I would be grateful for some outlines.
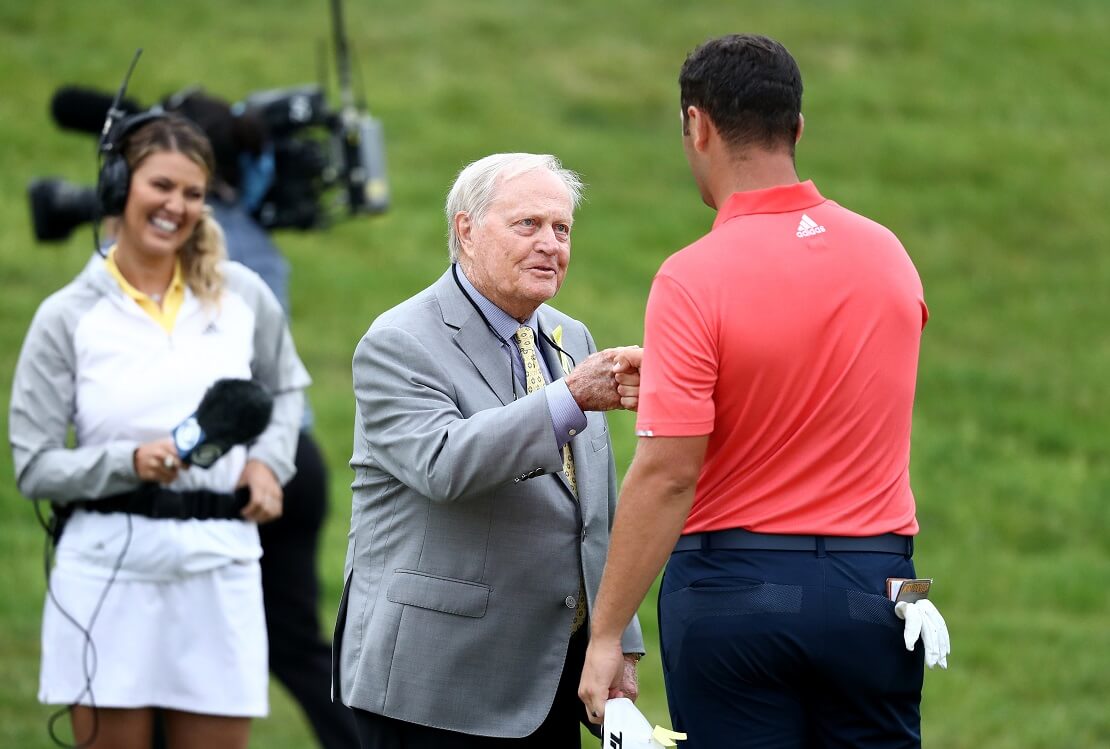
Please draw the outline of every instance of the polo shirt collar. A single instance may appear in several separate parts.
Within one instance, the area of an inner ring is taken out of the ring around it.
[[[170,283],[162,297],[160,302],[135,288],[123,275],[115,260],[116,245],[112,245],[107,254],[104,263],[106,269],[116,282],[123,293],[138,304],[141,309],[164,329],[168,335],[172,333],[176,318],[184,302],[185,294],[185,286],[180,259],[175,262],[174,273]]]
[[[757,190],[738,192],[731,194],[719,211],[713,225],[714,229],[733,218],[753,214],[786,213],[811,208],[825,201],[811,180],[802,182]]]

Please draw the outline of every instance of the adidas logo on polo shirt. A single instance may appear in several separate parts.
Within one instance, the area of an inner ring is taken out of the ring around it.
[[[803,238],[813,236],[817,234],[824,233],[827,229],[823,226],[818,224],[807,215],[803,214],[799,223],[796,233],[797,238]]]

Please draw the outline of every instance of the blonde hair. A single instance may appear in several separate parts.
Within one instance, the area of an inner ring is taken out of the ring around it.
[[[185,156],[202,168],[210,180],[215,170],[214,155],[208,139],[198,127],[180,116],[167,115],[142,126],[127,137],[123,153],[132,173],[151,155],[161,152],[177,152]],[[185,282],[196,297],[204,303],[216,304],[223,290],[223,275],[219,267],[227,257],[226,244],[223,231],[212,217],[210,208],[205,204],[202,214],[190,236],[178,250]]]
[[[179,251],[184,280],[196,297],[204,303],[216,303],[223,289],[223,275],[220,269],[221,264],[227,257],[225,237],[222,229],[212,217],[210,208],[206,204],[202,215],[190,237]]]

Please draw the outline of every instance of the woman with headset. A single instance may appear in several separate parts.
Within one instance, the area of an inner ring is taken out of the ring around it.
[[[75,741],[89,747],[149,748],[155,708],[163,712],[169,749],[247,747],[251,719],[267,713],[267,650],[259,567],[260,549],[257,526],[282,514],[282,485],[291,478],[307,375],[298,358],[277,300],[257,275],[226,259],[222,233],[205,208],[206,189],[215,169],[210,143],[196,126],[175,115],[142,114],[123,121],[109,133],[99,187],[102,215],[119,216],[116,242],[104,256],[96,255],[76,279],[42,303],[30,327],[15,372],[9,425],[18,485],[27,497],[50,500],[68,518],[58,540],[43,618],[40,701],[69,706]],[[210,384],[221,378],[254,379],[275,398],[271,424],[252,445],[234,447],[209,468],[185,468],[170,433],[191,414]]]

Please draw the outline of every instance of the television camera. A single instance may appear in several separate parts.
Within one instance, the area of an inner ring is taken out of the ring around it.
[[[252,92],[230,107],[235,116],[261,125],[265,140],[233,153],[221,152],[209,130],[217,152],[217,171],[242,176],[244,166],[253,178],[246,184],[231,184],[245,197],[260,184],[260,175],[266,175],[260,190],[244,205],[265,229],[293,228],[308,230],[325,227],[341,216],[380,214],[389,208],[389,195],[382,124],[367,112],[364,102],[356,103],[350,86],[350,63],[339,0],[331,2],[341,100],[339,109],[329,107],[323,86],[312,84]],[[35,239],[48,242],[65,240],[80,224],[99,220],[96,187],[78,185],[54,178],[33,179],[28,189]],[[56,90],[51,106],[54,122],[64,129],[99,135],[115,97],[85,87],[65,86]],[[122,99],[115,105],[121,114],[130,115],[146,111],[178,112],[190,118],[189,100],[199,89],[193,88],[171,95],[147,110],[130,99]]]

